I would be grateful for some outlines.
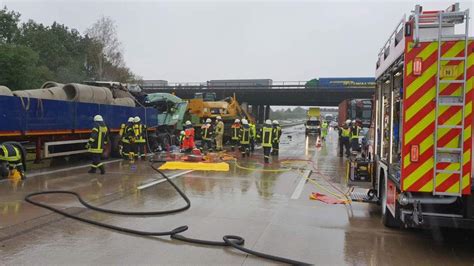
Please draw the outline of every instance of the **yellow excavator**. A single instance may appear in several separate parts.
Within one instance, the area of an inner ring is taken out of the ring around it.
[[[208,117],[214,121],[217,116],[221,116],[225,126],[224,137],[224,141],[230,137],[230,128],[235,119],[239,119],[246,118],[251,123],[255,123],[255,119],[243,108],[240,105],[236,98],[235,93],[232,97],[228,97],[222,100],[216,100],[216,93],[205,92],[207,93],[196,93],[193,99],[188,100],[188,107],[187,112],[188,118],[193,124],[197,132],[196,137],[200,136],[199,132],[202,125]]]

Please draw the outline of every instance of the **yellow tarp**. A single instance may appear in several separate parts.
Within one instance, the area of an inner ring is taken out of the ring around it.
[[[211,171],[229,171],[229,164],[224,162],[218,163],[213,163],[193,162],[171,161],[162,165],[159,169],[162,170],[190,170]]]

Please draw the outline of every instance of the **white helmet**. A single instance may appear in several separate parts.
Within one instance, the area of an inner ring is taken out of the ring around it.
[[[346,119],[346,124],[350,124],[351,122],[351,120],[349,118],[347,121]]]
[[[189,126],[192,125],[191,120],[190,122],[189,120],[185,122],[185,125]]]
[[[104,121],[102,116],[100,115],[95,115],[94,117],[94,121],[97,122],[103,122]]]
[[[181,131],[180,134],[181,135],[185,135],[185,131]]]
[[[206,123],[211,123],[213,121],[209,118],[207,118],[206,121]]]
[[[221,116],[217,116],[216,119],[218,120],[222,120]]]
[[[270,125],[272,124],[272,121],[269,119],[268,118],[265,122],[265,124]]]
[[[240,123],[240,119],[235,119],[234,123]]]
[[[356,120],[352,120],[352,123],[355,124],[356,122]]]
[[[129,117],[128,120],[128,122],[132,123],[133,121],[134,123],[134,117]]]
[[[242,124],[244,125],[248,125],[248,121],[246,119],[242,119]]]
[[[139,123],[141,121],[140,117],[136,116],[134,119],[134,121],[135,123]]]
[[[272,123],[276,125],[280,124],[279,123],[277,120],[273,120],[273,122]]]

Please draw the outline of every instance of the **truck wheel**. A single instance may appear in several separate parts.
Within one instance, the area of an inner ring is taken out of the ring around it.
[[[395,217],[394,217],[390,211],[387,206],[387,189],[388,191],[387,181],[385,177],[384,177],[380,180],[382,180],[380,189],[381,193],[381,198],[380,196],[381,201],[382,215],[382,223],[387,227],[392,228],[396,228],[400,227],[400,221]],[[396,202],[395,207],[395,213],[397,214],[399,209],[398,202]]]
[[[170,135],[167,133],[163,133],[158,136],[159,142],[159,146],[160,144],[163,150],[167,150],[172,144]]]

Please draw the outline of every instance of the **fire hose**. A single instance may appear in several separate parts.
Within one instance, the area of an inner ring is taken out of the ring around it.
[[[191,201],[181,189],[161,171],[154,165],[163,161],[153,161],[150,166],[165,179],[185,201],[186,205],[182,207],[169,210],[142,212],[133,212],[114,210],[95,206],[88,203],[77,193],[72,191],[56,190],[37,192],[29,194],[25,197],[25,201],[37,206],[44,208],[69,218],[100,227],[124,233],[140,236],[169,236],[173,239],[185,242],[202,245],[226,247],[231,247],[246,253],[262,258],[277,262],[295,265],[311,265],[311,264],[282,257],[272,255],[252,250],[244,247],[245,239],[235,235],[227,235],[223,236],[223,241],[217,241],[205,240],[193,238],[189,238],[181,234],[190,228],[186,225],[180,226],[168,231],[162,231],[156,232],[136,230],[96,221],[63,211],[50,205],[36,201],[33,198],[40,195],[52,195],[65,194],[74,196],[82,205],[88,209],[100,212],[119,215],[132,216],[148,216],[163,215],[177,213],[187,210],[191,207]]]

